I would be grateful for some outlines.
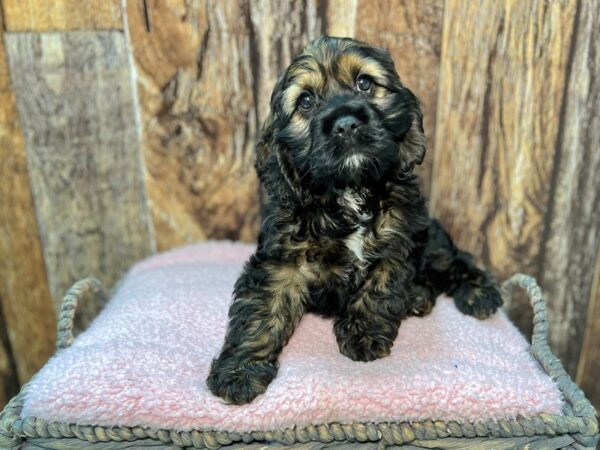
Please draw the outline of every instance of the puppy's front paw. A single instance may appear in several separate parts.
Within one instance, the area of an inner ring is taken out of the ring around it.
[[[480,319],[484,319],[494,314],[503,302],[499,289],[495,283],[475,284],[476,283],[465,282],[453,294],[456,306],[462,313],[476,317]]]
[[[220,397],[228,403],[237,405],[249,403],[256,397],[265,392],[268,386],[277,373],[277,365],[268,361],[253,361],[241,363],[234,358],[226,359],[215,359],[212,364],[210,373],[206,383],[213,394]]]
[[[364,319],[359,319],[351,317],[340,319],[335,322],[334,329],[338,344],[341,353],[354,361],[363,361],[367,362],[382,358],[389,355],[393,344],[393,339],[389,339],[381,333],[381,329],[377,329],[374,324],[368,325]]]
[[[435,301],[435,295],[432,289],[428,287],[420,285],[414,285],[411,294],[411,300],[410,304],[411,306],[409,312],[412,315],[418,316],[420,317],[428,315],[432,311]]]

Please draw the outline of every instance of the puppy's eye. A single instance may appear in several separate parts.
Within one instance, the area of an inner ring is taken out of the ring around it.
[[[356,82],[356,86],[359,91],[364,92],[370,92],[371,89],[373,85],[373,80],[368,76],[364,75],[360,75],[357,79]]]
[[[302,110],[307,111],[311,110],[314,106],[315,104],[315,100],[314,96],[309,93],[305,92],[298,99],[298,105]]]

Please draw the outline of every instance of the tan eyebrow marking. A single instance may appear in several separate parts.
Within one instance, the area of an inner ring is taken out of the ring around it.
[[[301,94],[306,91],[318,95],[323,93],[326,85],[326,79],[322,74],[315,62],[314,66],[317,69],[314,69],[309,66],[304,66],[290,70],[289,74],[293,80],[293,81],[286,89],[283,94],[283,109],[286,113],[291,114],[296,110],[296,102]]]
[[[291,115],[296,108],[296,104],[299,97],[304,90],[303,88],[296,84],[292,84],[284,91],[282,105],[284,112]]]
[[[337,65],[338,72],[337,77],[339,80],[349,85],[353,85],[356,77],[360,74],[364,74],[373,78],[376,83],[385,85],[385,69],[375,60],[368,57],[364,57],[352,52],[348,52],[343,54],[338,58]]]

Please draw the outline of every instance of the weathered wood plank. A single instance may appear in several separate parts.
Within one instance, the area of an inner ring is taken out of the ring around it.
[[[0,38],[0,181],[0,258],[0,326],[5,327],[0,334],[4,335],[4,355],[0,377],[4,378],[6,394],[13,394],[19,383],[25,383],[42,366],[54,351],[56,320],[48,286],[29,182],[23,137],[17,114],[3,42]],[[0,30],[3,24],[0,16]]]
[[[576,2],[514,1],[491,2],[481,1],[447,0],[445,5],[439,92],[437,104],[437,123],[431,197],[431,210],[449,229],[459,246],[473,252],[502,279],[519,270],[539,277],[542,265],[546,223],[549,212],[551,184],[557,169],[554,164],[558,145],[561,114],[568,74],[569,52],[572,44]],[[512,317],[525,329],[530,322],[525,305],[515,305]],[[553,292],[547,292],[551,306],[555,300]]]
[[[117,32],[71,32],[42,34],[6,33],[5,39],[21,123],[25,136],[27,160],[51,293],[57,307],[61,297],[75,280],[90,275],[96,276],[111,287],[133,262],[151,253],[154,248],[151,224],[144,185],[132,93],[132,83],[124,34]],[[82,318],[89,318],[95,314],[97,305],[82,305]]]
[[[198,147],[192,129],[202,126],[190,115],[189,96],[190,79],[199,69],[195,62],[207,26],[204,17],[205,9],[196,4],[188,8],[184,1],[169,0],[164,2],[128,2],[125,14],[131,49],[137,70],[137,87],[142,126],[142,145],[146,168],[146,183],[158,249],[163,250],[187,243],[206,239],[206,234],[200,222],[196,217],[196,209],[201,209],[203,204],[194,188],[194,173],[185,166],[195,167]],[[201,169],[210,174],[212,169],[207,165],[198,169],[198,177],[202,175]],[[175,105],[176,95],[184,98]],[[186,123],[187,116],[192,125]],[[179,86],[175,83],[182,80]]]
[[[118,30],[123,29],[120,0],[1,0],[5,18],[6,30],[14,32],[19,31],[35,31],[39,32],[77,30]]]
[[[383,0],[375,2],[367,0],[358,0],[356,16],[356,37],[369,43],[387,48],[391,53],[403,83],[417,95],[421,101],[424,114],[424,127],[427,135],[428,155],[419,170],[423,183],[424,193],[428,194],[431,181],[431,174],[433,163],[438,79],[444,4],[443,0],[412,1],[408,0]]]
[[[18,358],[24,361],[29,360],[29,355],[15,355],[12,350],[8,333],[8,329],[11,324],[7,323],[4,317],[2,307],[3,301],[0,297],[0,411],[12,397],[18,393],[22,383],[19,380],[17,367],[15,359]],[[35,371],[45,362],[46,358],[36,361]],[[23,380],[25,383],[34,374],[26,373],[27,379]],[[34,349],[39,346],[39,342],[34,342]],[[34,357],[39,355],[34,353]]]
[[[19,384],[15,368],[14,367],[7,334],[7,325],[2,315],[2,311],[0,307],[0,410],[5,406],[8,401],[18,390]]]
[[[255,119],[252,92],[252,71],[248,60],[250,55],[250,37],[247,5],[238,2],[209,4],[205,2],[190,3],[150,1],[145,12],[137,2],[129,2],[127,8],[128,24],[134,57],[138,68],[140,100],[144,137],[143,141],[147,171],[147,183],[159,250],[209,237],[251,240],[255,238],[258,213],[258,184],[252,168]],[[150,19],[150,32],[146,27],[146,14]]]
[[[356,37],[356,21],[358,2],[360,0],[328,0],[326,3],[326,12],[323,18],[324,23],[323,27],[327,35],[339,37]]]
[[[600,3],[594,0],[585,0],[578,3],[572,52],[568,67],[569,73],[559,131],[559,138],[554,157],[553,181],[549,191],[549,207],[542,251],[542,266],[538,277],[551,300],[549,304],[549,316],[552,323],[551,336],[551,347],[562,357],[570,373],[575,374],[581,349],[594,274],[594,267],[600,245],[600,109],[600,76]],[[594,317],[590,315],[589,320],[594,321]]]
[[[141,105],[147,173],[147,183],[159,248],[164,249],[205,238],[226,238],[252,241],[256,239],[259,220],[258,182],[253,167],[257,128],[265,116],[270,93],[279,71],[288,63],[292,55],[307,42],[306,36],[322,34],[317,2],[215,2],[205,1],[190,3],[172,0],[167,2],[148,1],[145,8],[138,2],[128,2],[126,14],[133,52],[139,76],[138,87]]]
[[[594,406],[596,410],[600,410],[600,384],[597,377],[600,373],[600,348],[598,344],[600,341],[600,253],[599,251],[596,261],[594,280],[591,291],[590,299],[587,311],[587,321],[585,331],[584,339],[578,364],[576,382],[583,390]]]
[[[13,384],[9,380],[12,374],[14,375],[8,361],[8,352],[5,346],[3,341],[0,340],[0,408],[3,408],[6,404],[8,400],[9,396],[7,392],[9,384]],[[0,324],[3,328],[6,325],[2,322]]]

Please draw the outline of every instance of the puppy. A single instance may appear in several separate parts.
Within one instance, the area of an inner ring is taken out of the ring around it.
[[[502,302],[497,285],[489,274],[475,266],[470,255],[457,249],[438,222],[429,218],[413,169],[425,157],[425,142],[420,105],[414,94],[403,86],[388,52],[352,39],[325,37],[313,41],[297,56],[276,85],[271,98],[271,110],[256,148],[256,171],[269,196],[255,254],[249,260],[234,287],[234,299],[229,312],[229,326],[221,354],[213,361],[207,383],[211,391],[229,403],[245,404],[264,392],[278,371],[278,356],[306,311],[334,317],[334,330],[341,353],[355,361],[369,361],[388,356],[402,320],[409,315],[427,315],[439,293],[445,292],[454,297],[457,307],[464,313],[484,318],[495,312]]]

